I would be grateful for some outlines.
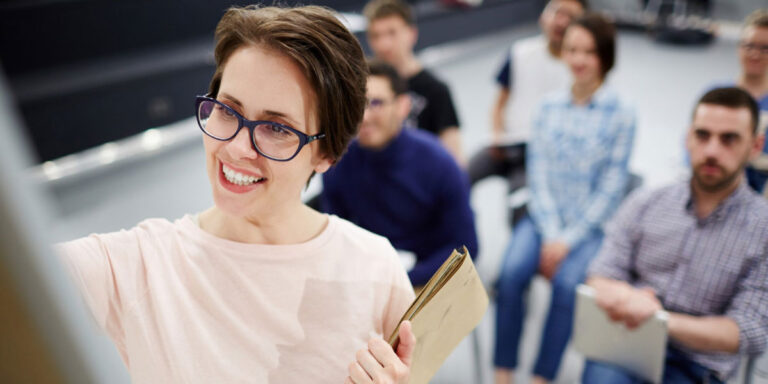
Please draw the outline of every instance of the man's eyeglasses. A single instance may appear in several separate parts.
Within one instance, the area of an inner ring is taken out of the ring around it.
[[[768,55],[768,45],[752,43],[742,42],[739,46],[748,52],[752,52],[755,51],[763,55]]]
[[[382,108],[384,106],[393,101],[391,100],[387,100],[379,98],[370,98],[372,99],[367,99],[365,108],[368,109],[374,110],[378,110]]]
[[[211,138],[221,141],[228,141],[236,137],[242,127],[248,128],[254,149],[261,155],[274,161],[288,161],[294,158],[304,146],[315,140],[325,138],[325,133],[310,136],[289,126],[275,122],[262,120],[256,121],[248,120],[228,106],[212,98],[205,96],[197,96],[196,101],[196,116],[198,124],[202,131]]]

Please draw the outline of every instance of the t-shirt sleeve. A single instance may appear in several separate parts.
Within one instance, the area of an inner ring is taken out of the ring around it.
[[[459,127],[459,120],[451,95],[450,90],[446,84],[441,83],[436,96],[436,101],[435,105],[440,107],[435,110],[438,129],[438,134],[442,133],[442,131],[451,127]]]
[[[500,86],[504,88],[511,89],[513,80],[511,73],[512,57],[511,51],[506,57],[502,65],[499,69],[497,73],[496,79],[496,83]]]
[[[132,301],[135,293],[131,287],[129,276],[140,267],[136,262],[140,253],[137,239],[131,231],[122,231],[108,234],[93,235],[53,246],[66,267],[98,325],[110,335],[120,349],[122,348],[123,334],[121,319],[128,303]]]

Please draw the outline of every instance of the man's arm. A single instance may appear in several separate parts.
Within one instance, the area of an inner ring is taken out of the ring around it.
[[[461,138],[459,128],[456,126],[451,126],[442,130],[439,135],[439,138],[442,144],[453,157],[461,168],[466,168],[466,160],[463,156],[461,148]]]
[[[505,130],[505,117],[507,105],[510,98],[512,86],[512,72],[511,68],[512,58],[511,50],[498,70],[496,78],[496,83],[498,87],[497,95],[491,111],[492,131],[492,142],[498,144],[503,137]]]
[[[433,184],[433,197],[439,201],[439,207],[435,210],[440,214],[434,219],[435,226],[423,234],[432,244],[436,244],[435,248],[425,254],[417,255],[417,263],[409,273],[410,280],[414,286],[424,285],[451,253],[454,248],[465,245],[473,259],[477,258],[478,245],[473,213],[470,205],[469,194],[469,184],[465,174],[454,164],[446,158],[442,166],[437,167],[439,176]]]
[[[696,350],[710,352],[738,353],[739,349],[739,326],[734,320],[724,316],[715,316],[699,317],[677,313],[670,313],[668,325],[669,337],[689,348]]]
[[[508,87],[501,86],[498,90],[496,98],[491,110],[492,132],[492,143],[499,143],[504,135],[505,129],[505,123],[504,119],[505,117],[507,104],[510,98],[511,92]]]
[[[698,351],[736,353],[739,349],[739,327],[735,321],[725,316],[715,316],[699,317],[678,313],[670,312],[668,325],[669,337],[687,347]],[[634,288],[625,282],[601,277],[593,277],[588,280],[587,284],[596,290],[596,302],[608,315],[612,321],[623,322],[628,328],[633,329],[642,324],[657,313],[662,307],[652,290]]]

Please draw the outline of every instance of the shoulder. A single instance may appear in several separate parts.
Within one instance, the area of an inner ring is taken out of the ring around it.
[[[750,215],[751,219],[755,223],[752,227],[762,228],[766,235],[766,240],[768,240],[768,200],[758,194],[750,189],[748,192],[748,197],[746,198],[747,208],[746,208]]]
[[[668,209],[677,205],[681,206],[687,203],[683,200],[691,193],[687,189],[689,188],[687,182],[679,182],[659,187],[651,188],[640,188],[629,194],[622,204],[625,208],[632,211],[636,214],[640,214],[647,211],[651,208],[658,207],[665,211],[671,211]]]
[[[533,36],[517,40],[512,46],[512,50],[513,54],[525,54],[538,53],[546,50],[546,40],[540,35]]]
[[[454,162],[453,158],[440,142],[438,138],[432,133],[423,130],[410,128],[404,128],[403,134],[412,150],[412,154],[422,160],[428,160],[431,164],[427,166],[433,166],[435,162],[448,165]]]
[[[370,266],[375,265],[400,263],[399,258],[396,251],[388,239],[384,237],[369,231],[349,221],[334,215],[329,215],[329,219],[335,227],[334,241],[348,262],[356,260]]]
[[[635,109],[632,103],[631,103],[614,89],[608,86],[602,88],[595,94],[594,99],[599,108],[609,114],[615,115],[618,118],[634,120],[635,118]]]
[[[440,79],[427,69],[422,69],[419,73],[412,77],[409,81],[409,85],[414,88],[417,93],[422,90],[429,90],[433,92],[448,92],[448,88],[447,84]]]
[[[356,138],[351,141],[343,155],[325,172],[321,175],[324,181],[328,178],[331,178],[338,173],[343,173],[347,169],[353,169],[360,166],[361,163],[357,160],[361,157],[362,153]]]
[[[113,232],[105,233],[95,233],[82,238],[59,244],[65,248],[90,243],[97,243],[102,247],[120,249],[132,244],[138,244],[141,240],[151,239],[177,232],[182,221],[188,217],[183,218],[171,223],[168,219],[158,218],[146,219],[130,229],[125,229]]]
[[[568,89],[563,88],[548,93],[544,95],[539,103],[539,109],[561,108],[566,106],[570,104],[570,97]]]

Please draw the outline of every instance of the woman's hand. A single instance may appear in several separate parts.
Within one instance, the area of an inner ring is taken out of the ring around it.
[[[541,248],[539,271],[544,277],[551,281],[558,269],[560,264],[565,258],[570,250],[567,244],[556,241],[543,244]]]
[[[416,339],[411,329],[411,323],[403,320],[399,329],[399,342],[396,353],[387,342],[380,338],[371,338],[367,348],[359,350],[356,354],[356,361],[349,365],[349,376],[345,379],[345,384],[367,384],[371,383],[382,384],[408,384],[412,356],[416,343]]]

